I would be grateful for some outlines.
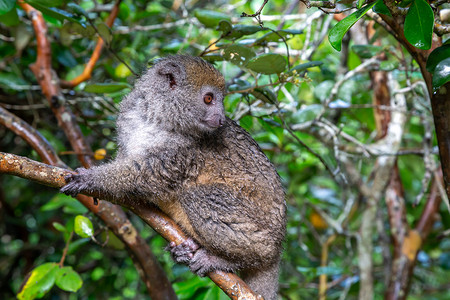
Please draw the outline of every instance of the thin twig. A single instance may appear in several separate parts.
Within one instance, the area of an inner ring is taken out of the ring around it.
[[[65,246],[63,250],[62,256],[60,260],[59,265],[62,268],[64,265],[64,263],[68,250],[70,244],[74,234],[74,231],[71,231],[68,240],[66,242]]]
[[[248,14],[244,12],[243,11],[240,17],[254,17],[262,28],[263,26],[263,22],[261,20],[261,13],[264,7],[268,2],[268,0],[264,0],[263,4],[261,6],[256,12],[257,13],[252,14]]]

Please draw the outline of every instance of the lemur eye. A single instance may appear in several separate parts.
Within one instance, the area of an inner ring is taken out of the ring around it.
[[[212,93],[208,93],[204,95],[203,98],[204,103],[209,104],[213,101],[213,95]]]

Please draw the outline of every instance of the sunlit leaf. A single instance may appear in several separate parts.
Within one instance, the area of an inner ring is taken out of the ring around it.
[[[433,88],[438,88],[446,83],[450,81],[450,57],[446,59],[445,59],[438,63],[434,71],[433,76],[432,82]]]
[[[56,277],[56,272],[59,266],[55,263],[46,263],[37,267],[30,272],[22,285],[20,290],[17,295],[18,300],[25,300],[30,299],[39,298],[46,294],[50,290],[54,284]]]
[[[418,48],[425,50],[430,49],[432,40],[432,35],[434,24],[434,15],[432,10],[429,4],[424,0],[414,0],[407,13],[404,24],[404,32],[405,36],[409,43]]]
[[[427,70],[431,73],[434,71],[438,63],[445,59],[450,57],[450,44],[445,44],[433,50],[428,57],[426,65]]]
[[[83,216],[79,215],[75,217],[74,225],[74,229],[75,233],[79,235],[80,237],[85,238],[92,237],[94,232],[92,222],[87,218]]]
[[[283,56],[278,54],[269,53],[267,54],[263,54],[252,59],[248,63],[246,67],[249,69],[259,73],[266,74],[277,74],[281,73],[285,70],[286,62],[285,58]]]
[[[330,31],[328,36],[330,43],[335,50],[340,51],[341,49],[342,40],[347,31],[363,16],[374,6],[376,2],[374,2],[363,7],[359,9],[336,24]]]
[[[358,0],[357,3],[357,7],[358,9],[362,7],[362,6],[365,2],[367,0]]]
[[[133,74],[132,73],[129,67],[123,63],[121,63],[115,68],[114,72],[115,76],[119,78],[126,78]]]

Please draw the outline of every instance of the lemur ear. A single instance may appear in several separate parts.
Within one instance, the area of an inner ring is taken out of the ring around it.
[[[163,61],[159,63],[158,63],[156,67],[157,68],[156,73],[164,78],[162,79],[165,80],[170,88],[173,89],[178,85],[179,85],[184,76],[185,71],[181,64],[177,64],[176,62],[172,61]]]

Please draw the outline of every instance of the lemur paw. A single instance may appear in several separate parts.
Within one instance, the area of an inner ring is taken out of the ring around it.
[[[233,272],[236,270],[236,266],[232,263],[224,259],[209,253],[204,249],[200,249],[196,251],[196,252],[190,262],[189,265],[190,270],[198,275],[198,276],[203,277],[212,271],[219,270],[227,272]]]
[[[194,256],[195,252],[199,249],[199,246],[193,239],[189,238],[187,240],[182,243],[178,245],[175,244],[175,242],[170,242],[168,246],[167,245],[166,250],[170,251],[171,254],[175,262],[180,263],[189,264],[189,263],[192,259]]]
[[[70,196],[75,197],[80,193],[87,190],[89,188],[88,181],[88,175],[87,177],[88,170],[84,168],[79,168],[74,171],[78,174],[70,174],[64,177],[67,183],[67,184],[60,189],[60,192]]]

